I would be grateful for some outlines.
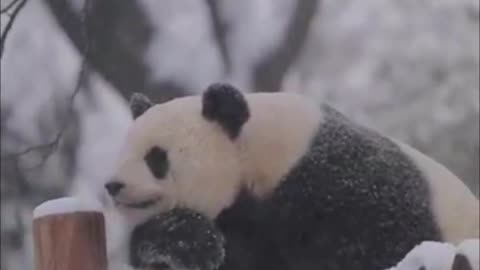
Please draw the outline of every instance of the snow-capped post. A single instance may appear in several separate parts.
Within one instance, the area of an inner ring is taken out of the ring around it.
[[[34,245],[35,260],[36,270],[107,270],[108,266],[106,251],[105,221],[103,213],[91,206],[85,204],[74,198],[67,197],[48,201],[36,207],[33,213],[33,223]]]

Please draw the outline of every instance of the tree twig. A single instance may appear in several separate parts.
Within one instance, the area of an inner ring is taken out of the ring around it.
[[[4,30],[1,34],[0,47],[0,60],[3,56],[3,54],[7,36],[9,33],[17,16],[22,8],[24,7],[27,1],[28,0],[13,0],[8,6],[3,9],[2,8],[2,13],[6,13],[7,12],[13,7],[16,2],[20,2],[20,3],[16,5],[6,25]]]
[[[34,169],[44,165],[48,159],[55,151],[58,147],[65,131],[68,127],[70,118],[73,113],[74,102],[75,98],[81,89],[86,76],[86,62],[87,61],[83,60],[81,65],[79,74],[74,91],[69,98],[67,106],[68,110],[65,119],[62,124],[54,139],[47,143],[39,145],[32,146],[25,149],[21,151],[14,153],[10,153],[2,156],[1,158],[4,159],[18,158],[33,152],[41,152],[46,151],[43,155],[40,163],[28,169]]]

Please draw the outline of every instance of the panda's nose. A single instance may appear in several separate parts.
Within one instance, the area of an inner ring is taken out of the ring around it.
[[[114,182],[110,182],[106,184],[105,183],[105,187],[108,192],[111,196],[114,196],[118,194],[122,188],[124,188],[125,185],[124,184],[119,182],[113,181]]]

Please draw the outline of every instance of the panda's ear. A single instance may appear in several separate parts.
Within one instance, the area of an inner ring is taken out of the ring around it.
[[[242,93],[230,84],[222,83],[216,83],[209,86],[203,95],[203,101],[202,115],[208,120],[217,122],[225,131],[231,139],[235,139],[239,134],[242,127],[249,118],[250,114],[247,102]]]
[[[143,94],[136,92],[134,93],[133,93],[131,97],[130,96],[129,105],[130,109],[133,119],[135,119],[141,115],[150,108],[153,104],[148,97]]]

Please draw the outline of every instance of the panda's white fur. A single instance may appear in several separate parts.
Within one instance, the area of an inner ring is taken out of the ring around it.
[[[250,107],[251,115],[250,119],[245,125],[238,143],[242,147],[243,165],[248,175],[245,179],[255,179],[255,182],[248,183],[255,194],[261,197],[276,187],[283,176],[289,172],[293,166],[307,150],[310,142],[317,130],[322,118],[321,112],[317,104],[301,96],[287,93],[269,94],[260,93],[253,95],[247,95],[247,101]]]
[[[479,238],[480,222],[480,210],[479,201],[465,184],[451,172],[442,165],[406,144],[396,141],[401,148],[414,162],[422,172],[428,181],[431,191],[431,196],[434,213],[441,230],[445,238],[445,240],[454,244],[458,244],[465,239],[473,237]]]
[[[201,98],[194,96],[175,99],[169,102],[153,106],[135,121],[129,131],[121,158],[116,178],[126,184],[126,188],[116,199],[123,204],[161,198],[154,208],[142,210],[124,208],[125,212],[133,217],[139,215],[139,222],[152,213],[178,206],[191,207],[213,218],[223,209],[231,204],[241,183],[248,179],[255,179],[255,182],[247,183],[255,193],[260,196],[273,189],[306,150],[321,120],[321,115],[318,105],[298,95],[288,93],[266,94],[245,95],[252,115],[244,127],[238,143],[234,144],[225,135],[221,127],[204,119],[201,114]],[[157,145],[168,150],[171,167],[166,179],[159,181],[152,176],[143,159],[145,154],[152,145]]]

